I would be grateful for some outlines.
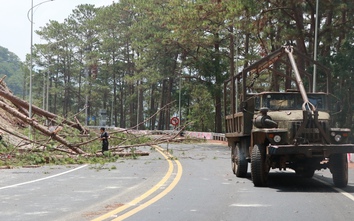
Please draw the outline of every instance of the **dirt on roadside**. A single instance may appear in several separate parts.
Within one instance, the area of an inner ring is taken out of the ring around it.
[[[217,144],[226,145],[227,146],[228,145],[227,141],[213,140],[207,140],[208,143],[213,143]]]

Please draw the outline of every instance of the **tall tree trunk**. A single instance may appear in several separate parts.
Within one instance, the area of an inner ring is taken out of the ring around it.
[[[303,15],[304,13],[301,5],[299,4],[293,4],[293,11],[295,19],[295,23],[297,28],[297,32],[296,41],[297,47],[299,51],[305,54],[307,54],[306,45],[305,46],[304,26]],[[296,64],[297,62],[298,69],[304,71],[306,66],[305,59],[298,55]],[[308,83],[310,87],[312,84],[312,77]],[[305,79],[306,75],[305,77],[302,73],[302,78]]]
[[[113,74],[113,99],[112,97],[113,101],[112,109],[111,112],[112,110],[113,119],[110,120],[112,121],[111,124],[113,124],[115,126],[119,125],[118,124],[117,117],[118,113],[117,115],[117,86],[116,71],[114,67]]]
[[[77,110],[75,111],[79,112],[80,112],[80,111],[84,105],[83,105],[81,97],[82,85],[82,71],[80,71],[78,81],[78,88],[77,103],[78,103]]]
[[[298,4],[293,4],[293,10],[295,21],[296,26],[297,30],[296,43],[297,41],[297,47],[302,53],[307,54],[306,45],[305,47],[305,42],[304,29],[305,31],[303,17],[304,13],[302,9],[302,7],[299,2]],[[300,65],[302,64],[299,64],[304,62],[299,62],[298,66],[299,65]]]
[[[214,67],[216,80],[215,91],[215,132],[217,133],[221,133],[222,131],[222,118],[221,120],[222,112],[222,107],[221,103],[222,93],[221,85],[223,84],[220,67],[220,51],[219,38],[219,34],[215,34],[215,41],[216,39],[214,46],[216,56],[215,59]]]
[[[343,28],[340,32],[336,48],[337,50],[338,51],[339,51],[342,44],[346,37],[347,31],[346,27],[345,29]],[[342,13],[341,14],[341,23],[343,24],[347,24],[348,18],[347,19],[348,13],[348,9],[343,9]]]
[[[71,96],[69,96],[70,90],[70,80],[71,80],[68,68],[66,66],[64,71],[65,75],[65,79],[64,92],[63,109],[63,116],[67,116],[69,107],[69,102],[71,98]]]
[[[140,83],[141,87],[138,90],[139,95],[138,104],[139,104],[138,107],[139,107],[137,111],[139,114],[138,120],[139,124],[144,121],[144,115],[143,110],[144,110],[143,106],[144,100],[144,98],[143,94],[144,96],[141,80]],[[139,125],[139,130],[145,130],[145,126],[146,125],[143,124]]]
[[[129,127],[132,127],[136,125],[136,121],[135,106],[136,102],[130,102],[129,107]],[[129,91],[130,91],[129,95],[130,97],[134,97],[134,87],[131,83],[129,86]]]
[[[165,78],[162,82],[161,94],[160,107],[160,108],[164,108],[162,107],[165,106],[166,102],[165,97],[166,92],[167,94],[166,87],[166,82]],[[164,130],[166,111],[167,110],[161,110],[159,114],[158,126],[158,130]]]
[[[321,54],[322,57],[330,57],[331,53],[332,40],[333,22],[333,12],[332,10],[328,10],[327,12],[326,19],[327,17],[324,28],[325,32],[323,40],[325,41],[323,43],[324,47]]]
[[[126,128],[125,112],[124,107],[124,95],[125,91],[124,91],[122,86],[121,86],[119,91],[120,91],[119,95],[120,99],[119,106],[119,110],[120,114],[119,119],[119,126],[122,128]]]
[[[57,114],[57,110],[58,94],[56,93],[54,93],[54,98],[53,103],[54,101],[53,108],[53,113],[56,114]],[[55,80],[54,79],[55,83],[55,90],[58,90],[59,72],[57,69]]]
[[[155,101],[155,97],[154,95],[156,86],[154,83],[151,87],[150,104],[150,115],[154,114],[156,112]],[[155,130],[156,116],[155,114],[150,120],[150,130]]]
[[[164,95],[166,96],[165,105],[171,103],[171,96],[173,84],[174,79],[172,78],[174,77],[170,77],[168,80],[167,90],[165,94]],[[170,119],[171,115],[170,106],[168,106],[167,108],[166,106],[165,117],[165,129],[169,130],[170,126]]]

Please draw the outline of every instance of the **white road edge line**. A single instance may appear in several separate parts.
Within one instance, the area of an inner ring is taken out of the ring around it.
[[[65,174],[70,173],[77,170],[81,169],[87,166],[87,164],[83,165],[79,167],[75,168],[71,170],[66,171],[61,173],[46,177],[35,180],[25,182],[16,184],[3,187],[0,187],[0,190],[5,189],[16,187],[28,184],[37,182],[48,179],[60,176]]]
[[[328,186],[329,186],[335,190],[348,198],[353,201],[354,201],[354,196],[347,192],[341,189],[330,185],[331,184],[327,182],[315,177],[312,178],[315,179],[315,180],[320,182]]]
[[[345,196],[351,200],[354,201],[354,196],[351,194],[339,188],[333,186],[329,183],[314,176],[313,179],[315,179],[315,180],[320,182],[326,185],[331,187],[333,189]],[[295,170],[289,169],[291,170],[295,172]]]

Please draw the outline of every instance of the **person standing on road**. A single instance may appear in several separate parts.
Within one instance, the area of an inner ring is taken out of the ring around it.
[[[104,151],[108,151],[109,141],[108,143],[109,136],[108,132],[106,132],[104,127],[102,127],[101,129],[100,127],[101,136],[100,134],[100,139],[102,142],[102,153],[103,155]]]

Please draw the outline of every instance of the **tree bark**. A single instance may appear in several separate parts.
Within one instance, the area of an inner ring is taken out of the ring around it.
[[[19,106],[23,108],[27,109],[29,108],[29,104],[25,101],[21,99],[14,96],[8,92],[5,91],[0,89],[0,96],[1,96],[7,99],[13,103],[14,105]],[[33,113],[43,116],[49,119],[50,120],[54,121],[57,123],[55,119],[59,119],[59,116],[56,115],[50,112],[44,110],[34,105],[32,105],[32,109]],[[61,122],[62,123],[66,124],[74,128],[78,129],[81,133],[85,133],[86,131],[86,129],[81,126],[81,125],[74,122],[69,121],[65,119]]]
[[[18,118],[32,126],[44,134],[49,136],[53,139],[61,143],[66,146],[72,150],[76,153],[81,154],[83,154],[86,153],[79,148],[78,148],[74,145],[66,141],[66,140],[59,136],[57,134],[50,131],[43,126],[37,123],[37,122],[30,118],[17,111],[16,110],[5,103],[1,101],[0,102],[0,107],[9,113],[13,114],[13,116],[18,117]]]

